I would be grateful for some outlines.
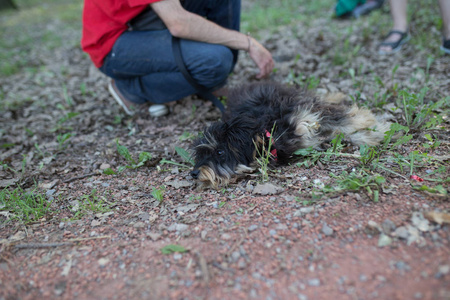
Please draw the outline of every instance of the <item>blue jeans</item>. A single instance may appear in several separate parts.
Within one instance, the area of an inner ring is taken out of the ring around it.
[[[172,37],[168,29],[152,31],[126,31],[120,36],[107,56],[100,71],[115,80],[118,89],[128,100],[139,104],[147,102],[160,104],[178,100],[189,95],[196,93],[196,91],[183,76],[176,64],[172,51]],[[232,71],[237,60],[237,51],[230,49],[225,46],[181,39],[180,46],[185,64],[192,77],[200,84],[210,89],[217,89],[224,85],[228,76]],[[223,27],[239,31],[241,0],[187,0],[182,2],[185,9],[205,17]]]

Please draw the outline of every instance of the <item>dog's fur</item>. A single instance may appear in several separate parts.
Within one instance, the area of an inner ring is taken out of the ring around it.
[[[228,106],[222,121],[218,121],[205,129],[203,137],[194,142],[194,159],[196,163],[191,175],[203,183],[216,188],[220,185],[227,184],[230,179],[240,174],[254,170],[257,155],[267,152],[270,138],[273,144],[272,148],[276,149],[276,158],[272,157],[272,163],[285,164],[293,159],[293,153],[298,149],[311,147],[318,148],[321,143],[332,140],[338,133],[344,133],[345,139],[356,145],[366,144],[375,145],[383,140],[385,131],[389,130],[389,124],[378,120],[368,109],[345,105],[335,99],[321,100],[307,92],[272,83],[248,85],[232,90],[228,98]]]

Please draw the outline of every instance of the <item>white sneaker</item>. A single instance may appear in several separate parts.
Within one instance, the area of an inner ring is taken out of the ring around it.
[[[148,110],[150,115],[150,116],[155,117],[163,116],[168,114],[169,112],[169,110],[166,105],[158,104],[153,104],[155,105],[151,105]]]

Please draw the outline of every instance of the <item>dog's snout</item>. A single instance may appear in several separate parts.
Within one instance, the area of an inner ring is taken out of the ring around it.
[[[200,172],[198,169],[196,169],[192,171],[191,170],[190,174],[194,179],[198,179]]]

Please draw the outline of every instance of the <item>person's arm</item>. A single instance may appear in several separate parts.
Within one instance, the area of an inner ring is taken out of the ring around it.
[[[248,51],[250,56],[258,67],[260,71],[257,77],[260,78],[267,76],[271,72],[274,67],[274,63],[270,52],[257,41],[253,38],[234,30],[230,30],[222,27],[196,14],[188,12],[183,8],[178,0],[163,0],[151,4],[151,7],[155,12],[163,21],[172,35],[176,37],[215,44],[220,44],[236,50],[243,50]]]

